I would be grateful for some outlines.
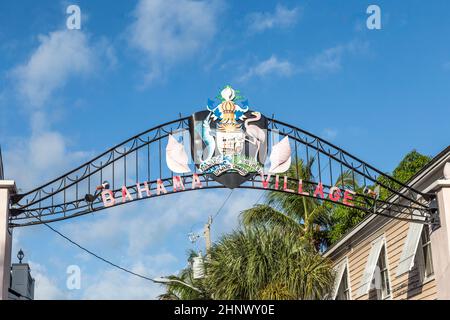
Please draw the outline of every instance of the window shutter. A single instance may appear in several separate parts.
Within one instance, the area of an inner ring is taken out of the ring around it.
[[[376,266],[383,244],[384,238],[380,237],[372,243],[372,245],[367,262],[358,293],[358,296],[360,296],[368,293],[370,288],[371,281],[372,281]]]
[[[338,292],[339,286],[342,280],[343,275],[347,265],[346,260],[345,258],[343,261],[333,268],[336,276],[334,281],[334,285],[331,297],[332,297],[333,300],[335,300]]]
[[[409,228],[407,237],[403,249],[399,264],[397,268],[397,272],[396,275],[397,277],[405,273],[410,271],[414,265],[414,260],[418,245],[420,241],[420,238],[424,225],[420,223],[412,223],[411,221]]]

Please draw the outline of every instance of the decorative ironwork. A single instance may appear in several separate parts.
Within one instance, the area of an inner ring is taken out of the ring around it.
[[[122,186],[126,186],[130,199],[118,205],[147,198],[139,197],[138,186],[141,182],[147,182],[152,197],[164,195],[165,193],[156,194],[161,184],[166,188],[174,188],[174,173],[166,167],[164,149],[170,136],[180,136],[189,145],[190,138],[189,117],[184,117],[150,129],[131,138],[99,155],[92,160],[49,182],[28,192],[14,195],[12,201],[10,227],[18,227],[53,222],[75,217],[105,209],[100,192],[107,186],[115,197],[124,196]],[[433,223],[434,209],[430,208],[430,197],[398,181],[372,166],[334,145],[304,130],[272,118],[268,120],[268,152],[281,139],[288,137],[292,151],[292,162],[297,168],[300,161],[306,162],[313,158],[313,181],[301,181],[305,189],[316,190],[320,184],[323,188],[322,201],[337,202],[332,200],[334,191],[343,192],[350,190],[352,194],[352,203],[339,202],[339,204],[379,215],[421,223]],[[301,177],[297,169],[294,175],[276,177],[256,174],[238,187],[285,192],[297,192],[286,188],[298,184]],[[175,192],[183,192],[199,189],[194,187],[194,177],[199,179],[203,189],[224,188],[224,186],[213,179],[207,174],[200,173],[194,164],[190,164],[191,172],[180,175],[180,181],[184,188]],[[382,200],[376,195],[383,189],[392,195],[386,200]],[[345,186],[338,178],[347,175]],[[313,194],[303,194],[298,196],[318,197]]]

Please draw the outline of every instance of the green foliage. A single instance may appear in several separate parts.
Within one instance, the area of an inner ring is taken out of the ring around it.
[[[184,285],[176,282],[166,285],[167,292],[159,297],[163,299],[283,299],[323,299],[329,291],[333,283],[334,277],[330,262],[318,253],[319,249],[334,243],[365,218],[366,213],[356,209],[328,203],[315,198],[304,197],[294,194],[275,192],[268,192],[265,203],[243,211],[241,217],[242,229],[223,236],[213,247],[205,264],[207,277],[201,281],[193,279],[191,264],[178,275],[171,277],[200,289],[200,293]],[[432,159],[414,150],[407,154],[393,172],[393,177],[403,183],[407,181]],[[305,181],[314,181],[311,170],[314,160],[310,159],[305,163],[298,158],[286,174],[291,177],[299,177]],[[354,187],[351,172],[344,172],[336,184],[342,188]],[[384,177],[380,177],[380,182],[394,189],[400,187]],[[313,187],[305,184],[305,191],[310,192]],[[390,195],[386,192],[381,194],[382,199]],[[359,193],[362,187],[355,186]],[[294,189],[297,187],[293,184],[289,188]]]
[[[334,243],[341,239],[347,232],[359,223],[366,217],[367,213],[363,211],[351,208],[340,206],[335,206],[332,212],[332,216],[333,222],[331,227],[328,231],[328,236],[330,244]]]
[[[336,242],[350,230],[364,219],[367,214],[358,210],[350,208],[335,206],[332,213],[332,226],[329,231],[329,238],[331,244]],[[432,159],[431,158],[421,154],[414,150],[406,155],[392,173],[392,177],[403,183],[407,182]],[[380,176],[378,179],[379,182],[395,190],[400,188],[399,184],[393,182],[384,176]],[[380,193],[380,198],[384,200],[388,198],[391,194],[386,188],[381,188]]]
[[[192,264],[182,270],[178,276],[167,277],[176,281],[166,284],[166,292],[158,297],[162,300],[240,299],[245,300],[266,299],[275,300],[298,299],[322,299],[329,291],[333,283],[333,273],[331,262],[312,249],[308,243],[299,238],[295,232],[265,227],[254,227],[250,228],[244,228],[225,235],[211,248],[209,258],[205,259],[206,277],[200,280],[193,279]],[[200,290],[201,292],[194,290],[185,284],[192,286]]]
[[[398,166],[397,166],[393,172],[393,177],[403,183],[405,183],[427,164],[431,161],[432,158],[428,156],[420,154],[415,149],[405,156]]]
[[[392,173],[392,177],[402,183],[406,183],[408,181],[419,171],[427,164],[431,161],[431,157],[427,156],[421,154],[415,150],[413,150],[406,155]],[[380,176],[378,180],[381,183],[395,190],[400,189],[400,185],[387,179],[386,177]],[[387,199],[391,194],[387,189],[382,188],[380,197],[383,199]]]
[[[278,229],[266,227],[253,227],[243,229],[224,236],[211,250],[211,259],[208,265],[208,281],[210,288],[214,288],[214,299],[221,299],[321,299],[328,293],[333,282],[333,274],[330,262],[313,250],[293,232],[282,232]]]
[[[199,254],[193,251],[188,251],[188,266],[182,270],[177,276],[173,275],[166,277],[174,281],[163,285],[166,287],[166,292],[157,297],[160,300],[200,300],[211,299],[211,292],[208,290],[207,285],[203,279],[193,279],[193,270],[192,268],[193,258]],[[200,292],[192,288],[190,287],[198,288]]]
[[[257,226],[264,226],[292,231],[303,240],[307,241],[310,245],[318,250],[329,245],[329,237],[327,232],[331,227],[333,206],[326,202],[316,198],[304,197],[294,193],[284,193],[272,191],[267,193],[266,204],[262,205],[257,205],[252,208],[245,210],[241,213],[241,218],[243,225],[248,227]],[[306,163],[301,159],[294,161],[287,173],[288,177],[297,178],[297,176],[305,181],[313,181],[312,168],[315,159],[311,158]],[[344,172],[337,180],[337,184],[341,187],[345,187],[352,184],[353,180],[350,172]],[[308,192],[312,192],[313,184],[304,184],[304,191]],[[295,182],[289,182],[292,184],[287,187],[295,190],[297,186]]]

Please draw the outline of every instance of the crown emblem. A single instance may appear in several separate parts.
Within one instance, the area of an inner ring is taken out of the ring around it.
[[[227,114],[233,114],[233,116],[236,109],[236,107],[234,103],[235,102],[230,101],[226,101],[221,104],[221,109],[222,113]]]

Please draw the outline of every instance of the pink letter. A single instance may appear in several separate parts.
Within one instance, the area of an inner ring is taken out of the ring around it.
[[[329,196],[330,200],[334,201],[336,202],[340,200],[341,196],[341,190],[337,187],[331,187],[329,191]]]
[[[198,187],[198,188],[202,188],[202,183],[198,175],[199,174],[194,173],[192,177],[192,189],[194,189]]]
[[[138,193],[138,197],[141,198],[143,197],[142,193],[144,190],[149,198],[151,195],[151,193],[147,182],[144,182],[144,188],[141,188],[141,184],[137,183],[136,186],[137,191]]]
[[[104,207],[110,207],[115,205],[115,200],[114,195],[112,191],[108,189],[104,189],[101,194]]]
[[[275,184],[275,189],[278,190],[279,186],[279,177],[280,176],[276,175]]]
[[[160,195],[161,191],[165,194],[167,194],[167,191],[161,179],[158,179],[157,182],[157,190],[156,188],[157,195]]]
[[[263,188],[267,189],[268,188],[271,176],[270,173],[265,180],[264,175],[265,174],[261,173],[261,180],[263,187]]]
[[[180,176],[174,176],[173,179],[173,191],[176,192],[178,187],[181,190],[185,190],[185,188],[182,180]]]
[[[316,188],[314,193],[314,197],[316,197],[320,194],[323,199],[324,197],[323,186],[324,185],[320,182]]]
[[[294,190],[290,189],[287,188],[288,177],[286,176],[284,176],[284,181],[283,190],[286,192],[294,192]]]
[[[131,195],[125,185],[124,187],[123,185],[122,190],[122,202],[126,202],[128,200],[132,201],[133,199]]]
[[[304,195],[308,196],[309,194],[307,192],[303,192],[303,184],[302,179],[299,179],[298,186],[298,194]]]
[[[353,191],[349,190],[345,190],[344,193],[343,204],[350,206],[354,206],[355,205],[351,202],[349,201],[353,201],[353,195],[356,193]]]

